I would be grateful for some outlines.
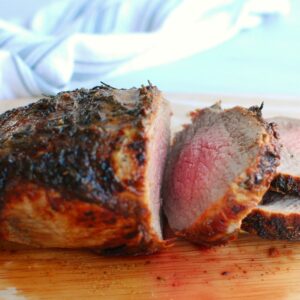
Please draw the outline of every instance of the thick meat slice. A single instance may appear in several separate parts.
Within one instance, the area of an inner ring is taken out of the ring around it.
[[[300,197],[296,195],[286,195],[274,192],[268,192],[264,197],[262,203],[252,210],[250,214],[243,220],[242,227],[243,230],[256,234],[262,238],[273,239],[300,240]]]
[[[198,111],[192,115],[192,124],[187,126],[175,136],[174,144],[171,150],[166,168],[163,188],[164,210],[171,227],[177,234],[193,242],[204,245],[222,244],[235,237],[241,225],[242,220],[261,200],[275,174],[275,170],[279,160],[277,140],[272,124],[265,123],[261,117],[261,109],[257,107],[246,109],[239,106],[225,111],[218,105]]]
[[[28,106],[8,111],[0,116],[0,194],[1,200],[0,231],[2,238],[11,241],[41,247],[59,247],[70,248],[85,247],[98,249],[108,253],[151,253],[162,247],[160,221],[160,190],[163,168],[169,141],[170,108],[156,87],[149,86],[138,89],[120,90],[101,85],[90,90],[82,89],[69,92],[63,92],[54,97],[48,97]]]
[[[280,164],[277,171],[278,174],[272,182],[271,187],[272,190],[276,191],[290,194],[291,193],[300,196],[300,120],[282,117],[279,117],[268,120],[277,124],[280,137],[280,141],[282,145],[281,157]]]
[[[277,239],[300,240],[300,149],[300,120],[282,117],[278,117],[268,120],[277,124],[278,129],[282,146],[280,165],[277,170],[277,174],[271,185],[270,191],[264,197],[262,203],[253,210],[243,221],[242,228],[246,231],[256,234],[264,238],[273,239]]]

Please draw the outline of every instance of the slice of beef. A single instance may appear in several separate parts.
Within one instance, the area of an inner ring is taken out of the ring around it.
[[[243,220],[242,229],[250,233],[256,234],[261,237],[267,239],[299,240],[300,240],[300,196],[294,195],[282,194],[270,191],[266,193],[261,204],[251,211],[251,213]]]
[[[262,201],[243,221],[242,228],[246,231],[257,234],[263,238],[272,239],[300,240],[300,143],[300,120],[283,117],[277,117],[268,120],[277,124],[278,129],[282,146],[280,166],[277,170],[277,174],[271,185],[270,191],[264,197]]]
[[[300,196],[300,119],[294,119],[282,117],[279,117],[268,120],[277,124],[280,137],[280,141],[282,145],[280,165],[278,168],[277,173],[278,173],[274,180],[272,181],[271,188],[274,191],[298,195]]]
[[[279,148],[275,131],[272,125],[265,122],[261,116],[261,109],[257,107],[248,109],[237,107],[223,111],[218,103],[212,107],[200,110],[192,114],[192,124],[188,125],[176,135],[170,153],[164,176],[163,196],[164,202],[164,210],[171,227],[177,234],[195,243],[208,246],[216,244],[222,244],[229,240],[234,239],[241,225],[242,220],[261,200],[263,195],[269,187],[279,161]]]
[[[91,248],[102,250],[106,253],[150,253],[159,249],[162,245],[160,222],[160,189],[165,158],[169,142],[170,107],[157,88],[150,85],[146,87],[119,90],[106,86],[96,87],[90,90],[82,89],[60,93],[54,97],[47,97],[27,106],[8,111],[0,116],[0,210],[0,233],[2,238],[6,240],[40,247]]]

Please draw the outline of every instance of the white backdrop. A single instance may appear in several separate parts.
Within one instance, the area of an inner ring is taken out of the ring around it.
[[[300,1],[292,0],[292,13],[289,19],[283,20],[268,20],[264,26],[241,34],[223,45],[216,48],[170,64],[134,72],[114,78],[109,83],[118,86],[125,86],[137,85],[150,79],[164,90],[171,91],[198,92],[221,94],[240,94],[265,95],[300,97],[300,38]],[[0,17],[5,19],[29,16],[46,3],[54,2],[57,0],[0,0]]]
[[[44,5],[47,4],[57,1],[58,0],[0,0],[0,18],[10,19],[13,18],[21,18],[28,17],[31,15]]]

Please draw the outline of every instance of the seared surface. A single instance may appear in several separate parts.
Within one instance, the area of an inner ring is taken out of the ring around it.
[[[280,164],[277,170],[277,174],[271,185],[270,191],[264,196],[263,200],[243,221],[242,228],[246,231],[256,234],[261,237],[267,239],[300,240],[300,148],[300,120],[283,117],[277,117],[268,120],[277,124],[277,129],[279,133],[282,146]]]
[[[237,107],[225,111],[218,105],[198,111],[192,115],[192,123],[176,135],[169,157],[166,169],[163,189],[164,209],[171,227],[177,234],[199,244],[206,245],[220,244],[234,238],[240,227],[242,219],[260,202],[263,195],[267,190],[274,175],[279,159],[279,149],[277,141],[277,136],[272,124],[265,123],[261,116],[261,109],[256,107],[249,109]]]
[[[271,187],[272,190],[285,193],[299,195],[300,197],[300,120],[283,117],[278,117],[268,120],[277,124],[280,137],[280,141],[282,145],[281,157],[280,164],[277,171],[277,175],[272,182]]]
[[[264,197],[262,203],[252,210],[250,214],[243,220],[242,229],[251,233],[256,234],[261,237],[267,239],[300,240],[300,200],[299,196],[291,195],[286,195],[274,192],[268,192]]]
[[[159,207],[153,208],[151,202],[155,201],[159,205],[159,199],[154,199],[149,185],[147,176],[152,168],[158,168],[155,185],[160,187],[162,166],[153,166],[149,164],[150,144],[158,133],[162,137],[157,148],[162,148],[160,164],[163,164],[168,142],[170,110],[157,89],[151,85],[140,89],[118,90],[104,85],[88,90],[82,89],[69,92],[63,92],[54,97],[44,98],[33,104],[6,112],[0,116],[0,160],[1,234],[3,238],[12,241],[45,247],[92,247],[125,253],[152,252],[158,249],[161,245],[159,224],[154,220],[152,212],[158,213]],[[154,124],[162,126],[160,131],[153,129]]]

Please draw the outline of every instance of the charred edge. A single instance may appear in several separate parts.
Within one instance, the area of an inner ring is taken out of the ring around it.
[[[269,186],[275,175],[276,169],[279,165],[280,161],[280,148],[278,140],[278,136],[276,128],[263,120],[266,130],[270,137],[270,142],[261,148],[260,155],[261,158],[257,166],[257,172],[254,173],[253,176],[250,176],[247,181],[242,184],[246,186],[249,190],[255,188],[259,188],[263,184]]]
[[[282,193],[292,194],[293,195],[300,196],[300,177],[296,177],[285,174],[280,174],[272,181],[271,186],[271,190]]]
[[[58,188],[63,194],[68,190],[70,194],[78,196],[89,195],[82,198],[92,201],[92,199],[97,202],[106,201],[107,196],[107,192],[111,193],[123,191],[124,187],[115,179],[114,171],[108,160],[103,160],[99,162],[94,166],[93,159],[81,149],[77,148],[69,151],[63,150],[58,153],[54,153],[50,152],[43,155],[38,159],[33,159],[29,156],[24,156],[12,158],[0,161],[1,170],[2,193],[4,190],[5,182],[13,177],[18,177],[46,186]],[[101,179],[101,185],[97,180],[98,175]],[[74,168],[75,164],[78,167]]]
[[[272,198],[273,194],[279,194],[276,192],[272,191],[269,189],[264,195],[262,201],[259,203],[262,205],[264,205],[277,202],[277,197],[273,197]],[[277,196],[279,195],[275,195]]]
[[[262,238],[276,240],[274,239],[289,240],[300,240],[300,216],[293,214],[289,216],[282,216],[279,214],[274,214],[271,216],[266,215],[262,213],[254,211],[244,219],[242,225],[242,229],[252,234],[256,234]]]
[[[279,160],[280,158],[278,153],[274,147],[272,150],[272,147],[268,146],[264,147],[264,153],[261,158],[259,162],[257,167],[257,171],[252,175],[248,177],[248,178],[245,182],[241,183],[241,186],[245,187],[249,190],[255,189],[257,187],[261,187],[262,184],[269,186],[270,183],[273,178],[272,174],[275,174],[276,169],[279,164]]]
[[[83,124],[87,126],[92,122],[94,117],[99,119],[99,115],[92,115],[96,112],[92,109],[97,104],[97,109],[101,109],[101,104],[110,102],[114,109],[120,110],[125,109],[110,96],[106,97],[97,94],[98,90],[110,88],[102,85],[91,90],[82,89],[69,92],[63,92],[52,98],[42,99],[37,102],[24,107],[10,111],[0,115],[0,122],[18,113],[22,116],[34,115],[43,118],[57,110],[55,99],[60,97],[75,100],[87,110],[87,115],[82,114],[82,121],[75,122],[68,112],[59,120],[65,126],[61,126],[53,121],[47,121],[46,125],[36,130],[41,138],[33,140],[36,135],[29,140],[32,130],[31,126],[26,127],[23,131],[14,135],[13,146],[18,150],[0,159],[0,193],[4,192],[6,183],[18,176],[25,180],[47,187],[58,189],[65,196],[71,198],[75,196],[84,200],[103,204],[110,208],[118,204],[116,200],[110,201],[114,192],[122,192],[124,188],[114,175],[114,171],[109,160],[105,158],[99,162],[96,151],[84,154],[86,147],[100,148],[102,139],[113,139],[108,134],[95,130],[91,127],[80,129],[77,123]],[[141,112],[145,113],[144,106],[151,105],[156,87],[150,86],[141,91],[142,100],[137,102],[137,108],[125,111],[135,125],[141,124]],[[131,144],[135,151],[136,159],[139,165],[145,164],[145,139],[140,143]],[[66,144],[70,143],[68,148],[61,149],[52,138],[42,138],[47,137],[56,136]],[[36,155],[39,150],[46,152],[40,156]],[[55,148],[49,150],[49,144]]]

